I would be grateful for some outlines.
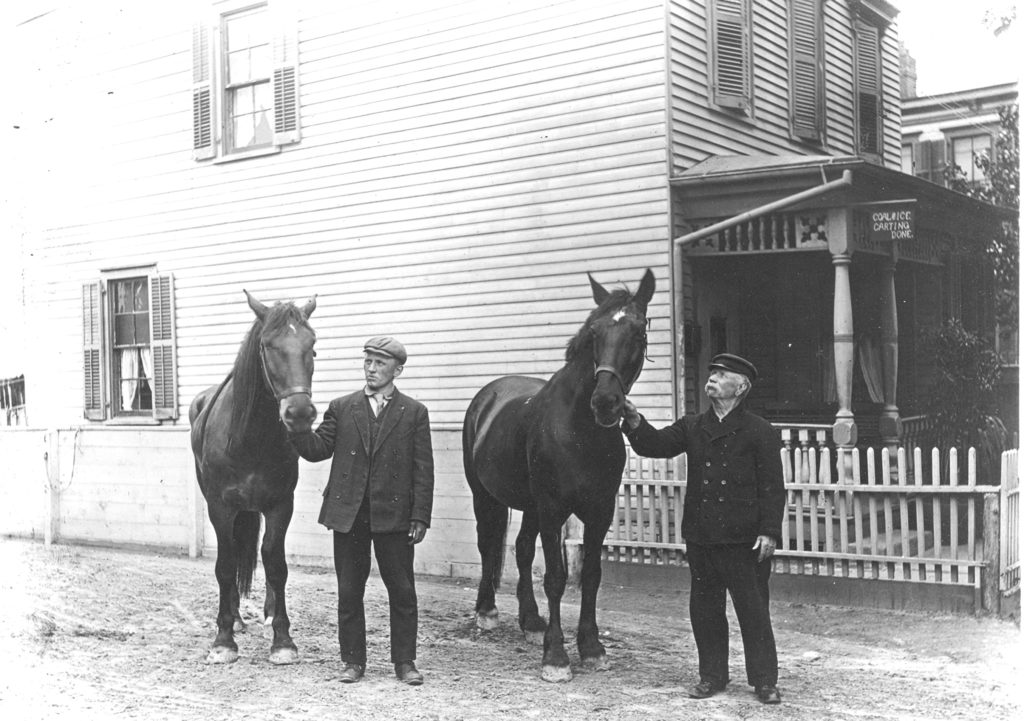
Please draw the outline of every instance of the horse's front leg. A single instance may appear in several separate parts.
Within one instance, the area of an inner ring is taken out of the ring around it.
[[[569,658],[564,647],[564,638],[561,625],[560,606],[566,583],[567,572],[564,562],[561,545],[561,523],[553,524],[553,531],[550,523],[545,531],[542,522],[541,538],[545,561],[544,587],[549,607],[549,620],[544,638],[544,652],[542,662],[542,679],[551,682],[565,682],[573,679]]]
[[[295,663],[299,660],[298,650],[290,635],[290,620],[287,613],[285,595],[285,588],[288,572],[285,556],[285,535],[292,516],[294,498],[290,497],[265,514],[266,524],[261,552],[268,590],[265,611],[266,616],[265,623],[269,623],[273,629],[273,638],[269,660],[272,664],[281,665]],[[272,604],[273,607],[268,614],[267,606]]]
[[[528,508],[522,514],[521,528],[515,543],[515,551],[518,573],[517,597],[519,609],[518,618],[520,627],[529,642],[533,644],[541,644],[548,625],[540,615],[534,591],[532,569],[536,551],[536,540],[539,530],[536,509]]]
[[[219,605],[217,619],[217,634],[205,662],[212,664],[226,664],[238,660],[238,648],[234,638],[234,626],[238,610],[238,590],[236,582],[237,564],[233,541],[234,514],[229,513],[217,514],[211,508],[210,519],[216,533],[218,546],[215,573],[219,588]]]
[[[600,643],[598,628],[596,621],[596,600],[602,574],[601,563],[601,552],[610,522],[610,518],[607,522],[596,522],[585,523],[584,529],[583,560],[581,574],[581,601],[579,623],[577,633],[577,644],[581,659],[585,664],[601,669],[607,668],[607,658],[604,646]]]

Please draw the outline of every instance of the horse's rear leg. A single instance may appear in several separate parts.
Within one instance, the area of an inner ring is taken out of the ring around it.
[[[600,643],[598,628],[596,621],[596,600],[602,574],[601,563],[601,552],[610,523],[587,523],[584,527],[583,561],[581,572],[581,601],[579,621],[577,632],[577,645],[582,661],[589,666],[603,669],[607,667],[607,658],[604,646]]]
[[[536,540],[539,532],[537,516],[535,509],[528,509],[523,512],[521,528],[516,540],[515,547],[518,573],[517,597],[519,605],[519,625],[530,643],[541,645],[548,624],[540,615],[534,591],[532,571],[536,550]]]
[[[481,559],[481,576],[476,603],[476,625],[482,630],[492,630],[498,626],[498,613],[495,602],[495,594],[501,579],[503,563],[505,539],[508,521],[508,509],[493,497],[477,483],[471,481],[470,485],[473,492],[473,503],[476,520],[477,544]]]
[[[264,607],[265,623],[273,628],[273,640],[269,659],[271,663],[278,665],[296,663],[299,659],[298,651],[290,635],[290,620],[286,611],[285,590],[288,572],[285,556],[285,535],[293,513],[293,500],[290,498],[265,514],[266,524],[261,552],[267,584],[267,599]]]
[[[219,588],[219,606],[217,618],[218,631],[213,644],[206,658],[207,663],[224,664],[236,661],[238,657],[238,648],[234,638],[234,625],[238,609],[239,592],[236,583],[237,562],[235,554],[233,536],[234,514],[226,513],[216,513],[211,506],[209,515],[217,537],[218,547],[215,573]]]

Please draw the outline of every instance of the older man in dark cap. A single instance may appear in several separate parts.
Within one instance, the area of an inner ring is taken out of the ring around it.
[[[779,435],[766,420],[746,410],[744,401],[757,377],[756,366],[740,356],[724,353],[715,356],[709,365],[710,376],[704,388],[712,407],[702,414],[687,415],[663,429],[655,430],[627,399],[622,427],[634,451],[646,457],[671,457],[687,452],[687,478],[682,525],[691,577],[690,602],[691,623],[698,651],[700,681],[688,692],[692,698],[706,698],[724,690],[729,680],[729,641],[725,593],[731,594],[743,641],[747,679],[761,703],[780,704],[777,655],[769,611],[770,560],[781,537],[781,526],[785,505]]]
[[[371,564],[370,549],[372,543],[379,571],[389,596],[391,657],[397,678],[410,685],[422,685],[424,678],[415,666],[418,612],[413,565],[413,546],[423,540],[431,519],[434,476],[429,417],[425,406],[397,390],[393,381],[402,373],[408,356],[403,345],[394,338],[382,336],[367,340],[364,347],[365,388],[332,401],[317,430],[290,436],[293,446],[306,461],[317,462],[333,457],[328,483],[324,493],[319,522],[332,530],[338,590],[339,643],[344,666],[339,681],[353,684],[364,676],[367,661],[366,626],[363,598]]]

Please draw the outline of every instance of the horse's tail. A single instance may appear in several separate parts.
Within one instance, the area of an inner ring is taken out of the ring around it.
[[[258,512],[248,511],[242,511],[237,514],[234,526],[233,544],[235,549],[236,563],[236,580],[239,594],[247,597],[250,592],[253,575],[256,567],[258,555],[258,543],[261,524],[261,517]]]

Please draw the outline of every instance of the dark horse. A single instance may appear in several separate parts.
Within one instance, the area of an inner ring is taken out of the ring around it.
[[[618,426],[625,397],[642,370],[646,349],[647,307],[655,288],[654,276],[648,268],[634,296],[623,290],[608,291],[588,275],[597,307],[566,348],[566,364],[547,381],[521,376],[502,377],[488,384],[473,399],[467,411],[463,429],[464,468],[473,496],[482,573],[476,604],[477,626],[486,630],[496,626],[495,591],[500,581],[509,507],[522,511],[521,529],[515,544],[518,572],[519,625],[528,636],[544,633],[542,679],[565,682],[573,678],[561,628],[560,604],[568,575],[561,547],[561,528],[572,513],[584,523],[581,606],[576,641],[582,661],[602,667],[606,661],[596,622],[596,599],[601,576],[600,554],[613,514],[625,460],[624,443]],[[549,608],[549,624],[540,617],[533,589],[531,570],[538,531],[541,537],[545,562],[544,588]]]
[[[315,307],[315,297],[300,309],[290,302],[268,308],[245,291],[248,302],[257,317],[242,344],[231,373],[221,384],[201,392],[190,405],[191,441],[199,483],[217,539],[218,549],[215,571],[220,590],[216,637],[207,658],[207,663],[231,663],[239,658],[233,632],[245,628],[239,612],[239,597],[249,593],[256,560],[262,513],[267,520],[261,550],[266,579],[265,623],[273,628],[270,662],[277,664],[295,663],[299,655],[289,632],[290,624],[285,605],[286,566],[284,540],[293,512],[293,495],[298,479],[297,455],[287,443],[286,431],[308,431],[317,415],[311,396],[315,334],[307,321]]]

